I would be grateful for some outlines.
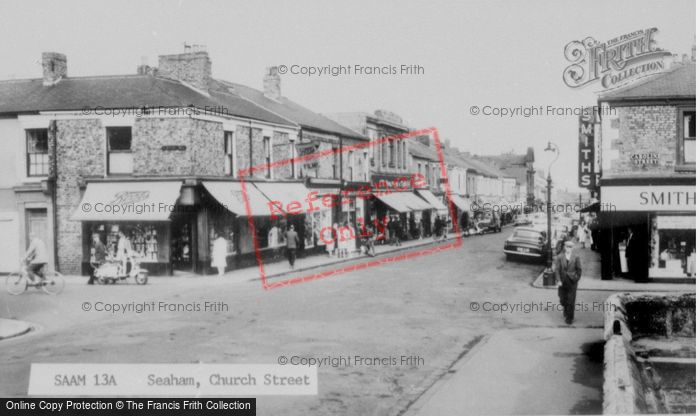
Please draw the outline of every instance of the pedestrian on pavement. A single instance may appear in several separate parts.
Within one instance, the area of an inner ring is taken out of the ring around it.
[[[582,266],[579,256],[573,253],[574,242],[568,240],[564,246],[564,252],[555,258],[554,266],[555,278],[557,282],[560,304],[565,308],[563,312],[566,324],[570,325],[573,321],[575,307],[577,286],[582,274]]]
[[[335,244],[337,237],[337,225],[335,222],[330,229],[325,233],[324,238],[326,252],[329,258],[334,254]],[[328,235],[330,232],[330,236]]]
[[[440,216],[436,216],[434,223],[434,239],[437,240],[441,237],[442,233],[442,221]]]
[[[585,248],[586,238],[586,232],[585,230],[586,226],[584,222],[582,222],[579,226],[577,232],[577,239],[579,243],[580,243],[582,248]]]
[[[212,266],[216,268],[220,277],[224,275],[225,270],[227,263],[226,259],[227,255],[227,248],[228,244],[221,234],[215,231],[215,239],[213,244],[212,255]]]
[[[106,261],[107,255],[107,250],[105,245],[101,242],[99,234],[93,234],[93,242],[94,262],[90,277],[87,283],[89,285],[94,284],[96,270]]]
[[[295,230],[294,225],[290,224],[287,232],[286,233],[286,250],[287,258],[289,262],[291,269],[294,269],[294,266],[296,258],[296,252],[299,242],[299,238]]]
[[[388,227],[390,235],[390,239],[389,241],[391,246],[397,246],[398,244],[399,238],[398,234],[399,232],[399,224],[395,217],[391,216],[389,222]]]
[[[584,240],[584,248],[587,243],[592,250],[593,247],[592,232],[588,225],[587,224],[584,228],[585,235]]]
[[[116,257],[120,262],[120,274],[124,274],[129,273],[128,264],[129,260],[132,255],[132,247],[131,242],[122,230],[118,232],[119,239],[117,243],[117,248]]]

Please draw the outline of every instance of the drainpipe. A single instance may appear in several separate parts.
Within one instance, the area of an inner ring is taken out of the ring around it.
[[[253,175],[252,169],[253,165],[253,139],[252,126],[252,122],[253,121],[249,120],[249,176],[252,177]]]
[[[49,127],[49,132],[52,139],[52,163],[50,175],[48,179],[51,190],[52,222],[53,234],[52,238],[53,252],[54,257],[53,262],[54,269],[60,272],[58,269],[58,231],[57,196],[57,170],[58,166],[57,161],[57,124],[56,120],[51,120]]]
[[[338,206],[340,208],[338,212],[338,218],[335,222],[341,227],[340,220],[344,211],[342,195],[343,189],[343,160],[342,156],[343,140],[342,136],[339,136],[339,146],[338,150],[340,177]]]

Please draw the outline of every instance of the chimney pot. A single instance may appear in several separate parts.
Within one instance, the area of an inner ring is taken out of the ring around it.
[[[67,59],[65,54],[54,52],[44,52],[42,55],[43,86],[53,85],[60,81],[63,78],[67,76]]]

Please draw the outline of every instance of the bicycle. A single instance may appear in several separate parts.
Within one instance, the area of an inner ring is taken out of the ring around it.
[[[18,295],[24,293],[28,287],[34,287],[41,290],[50,295],[57,295],[61,293],[65,285],[64,277],[58,272],[54,270],[46,271],[43,274],[44,278],[39,277],[34,274],[29,272],[27,261],[23,261],[18,272],[11,273],[6,279],[6,291],[12,295]]]

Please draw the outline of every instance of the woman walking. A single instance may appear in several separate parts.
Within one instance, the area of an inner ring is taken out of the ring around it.
[[[213,244],[212,255],[212,266],[216,268],[218,272],[218,276],[223,276],[226,268],[227,242],[219,232],[215,232],[215,239]]]

